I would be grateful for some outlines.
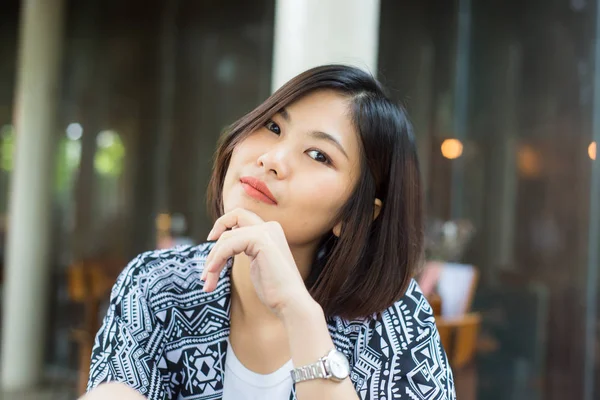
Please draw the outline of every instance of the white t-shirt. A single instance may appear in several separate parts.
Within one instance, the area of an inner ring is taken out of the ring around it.
[[[293,383],[291,377],[290,372],[294,367],[291,359],[280,368],[274,372],[266,375],[256,373],[248,369],[239,361],[234,352],[229,342],[226,360],[223,393],[223,400],[261,400],[265,399],[274,400],[288,400],[291,392]]]

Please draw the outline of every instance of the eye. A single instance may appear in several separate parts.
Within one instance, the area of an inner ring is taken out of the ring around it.
[[[269,119],[265,124],[264,126],[269,130],[278,135],[282,134],[281,133],[281,130],[279,126],[273,121]]]
[[[320,163],[329,164],[331,164],[331,161],[329,157],[320,151],[318,150],[310,150],[306,153],[316,161]]]

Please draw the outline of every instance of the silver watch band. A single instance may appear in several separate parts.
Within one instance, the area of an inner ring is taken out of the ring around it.
[[[294,383],[302,382],[302,381],[315,379],[322,378],[329,378],[329,375],[326,370],[323,359],[321,359],[315,363],[301,367],[293,369],[290,373]]]

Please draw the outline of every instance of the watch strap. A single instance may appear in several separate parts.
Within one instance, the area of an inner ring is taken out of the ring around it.
[[[323,358],[318,361],[312,364],[293,369],[290,373],[292,378],[292,382],[296,383],[308,380],[329,378],[330,376],[325,368],[325,364]]]

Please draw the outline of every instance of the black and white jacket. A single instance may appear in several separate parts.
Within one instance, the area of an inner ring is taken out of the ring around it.
[[[112,291],[108,312],[97,335],[93,351],[88,390],[104,382],[113,381],[124,382],[152,400],[174,399],[187,400],[217,400],[222,398],[225,360],[230,323],[229,316],[231,283],[229,267],[223,271],[216,290],[210,293],[203,292],[200,278],[211,244],[144,253],[132,261],[120,275]],[[455,400],[455,394],[452,373],[439,338],[431,308],[414,280],[410,285],[404,297],[375,319],[351,321],[336,317],[328,318],[328,327],[335,346],[348,357],[351,368],[351,378],[360,399]],[[296,398],[292,391],[290,399]]]

